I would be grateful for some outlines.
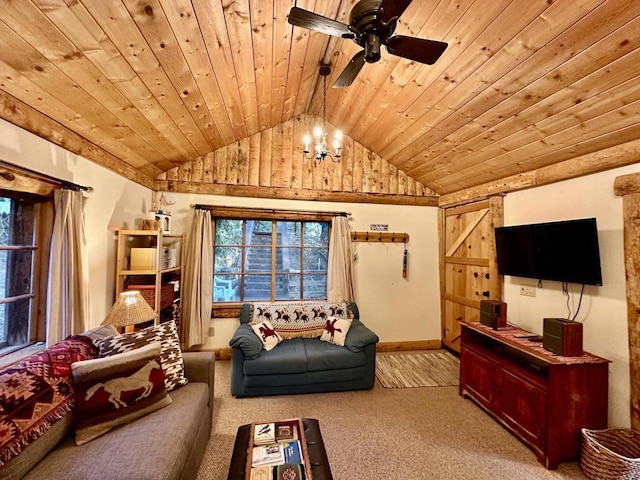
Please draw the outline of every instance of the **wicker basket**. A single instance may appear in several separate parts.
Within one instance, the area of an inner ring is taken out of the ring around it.
[[[580,465],[583,472],[590,480],[635,480],[640,479],[640,433],[630,429],[618,429],[590,430],[583,427],[582,432],[583,439],[582,448],[582,455]]]
[[[152,308],[155,308],[155,285],[128,285],[125,290],[139,290],[142,296]],[[162,309],[171,305],[175,299],[173,283],[161,284],[160,308]]]

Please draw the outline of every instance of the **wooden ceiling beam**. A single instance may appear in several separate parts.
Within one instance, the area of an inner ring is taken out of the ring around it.
[[[424,206],[438,206],[438,196],[419,196],[372,193],[336,192],[317,190],[310,190],[276,187],[263,187],[240,185],[203,184],[203,183],[166,180],[156,180],[154,188],[157,191],[211,195],[258,198],[269,198],[285,200],[324,201],[330,202],[403,205]]]
[[[46,116],[15,98],[0,90],[0,117],[7,121],[32,133],[69,151],[94,162],[134,182],[149,188],[153,188],[154,182],[152,178],[143,175],[136,169],[80,136],[76,133]]]
[[[638,139],[565,161],[535,170],[507,177],[500,180],[487,183],[440,196],[439,203],[440,207],[466,203],[473,200],[485,198],[494,195],[501,194],[549,184],[586,175],[600,172],[640,162],[640,139]]]

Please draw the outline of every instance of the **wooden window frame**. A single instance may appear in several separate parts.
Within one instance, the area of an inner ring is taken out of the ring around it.
[[[331,229],[331,220],[337,216],[348,215],[344,212],[322,212],[251,208],[198,205],[194,207],[210,211],[213,222],[217,219],[244,220],[257,220],[319,222],[329,222]],[[212,318],[237,318],[239,317],[242,304],[251,302],[217,303],[212,301]]]
[[[30,293],[20,297],[31,298],[31,305],[29,323],[29,334],[26,342],[19,345],[7,346],[0,348],[0,361],[4,364],[7,359],[18,360],[22,357],[21,351],[33,353],[33,344],[46,341],[46,303],[48,287],[49,263],[51,239],[53,227],[53,191],[61,186],[48,179],[41,179],[18,168],[13,168],[3,164],[0,168],[0,196],[27,199],[35,202],[34,209],[34,246],[21,246],[15,245],[2,247],[3,250],[14,250],[25,249],[33,251],[32,281]],[[0,303],[9,303],[9,299]]]

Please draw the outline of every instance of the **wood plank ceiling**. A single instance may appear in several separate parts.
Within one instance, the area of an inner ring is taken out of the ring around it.
[[[317,72],[321,63],[334,67],[328,81],[330,86],[359,48],[354,42],[290,26],[286,19],[294,0],[253,1],[245,0],[2,0],[0,11],[0,116],[146,185],[180,165],[304,115],[322,116],[322,82]],[[450,45],[436,65],[427,66],[388,54],[383,47],[381,62],[366,65],[351,87],[327,91],[326,121],[415,181],[441,196],[509,180],[556,165],[568,165],[564,176],[640,161],[640,2],[623,0],[414,0],[400,19],[396,33],[445,41]],[[297,6],[346,23],[355,0],[299,0]],[[595,164],[583,167],[579,159]]]

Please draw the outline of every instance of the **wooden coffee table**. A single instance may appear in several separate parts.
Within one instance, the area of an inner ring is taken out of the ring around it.
[[[333,480],[323,440],[321,434],[318,421],[315,419],[310,419],[304,418],[302,422],[304,429],[304,433],[312,479],[306,480]],[[234,447],[227,478],[229,480],[247,480],[247,457],[251,433],[251,424],[247,424],[239,427],[237,431]]]

